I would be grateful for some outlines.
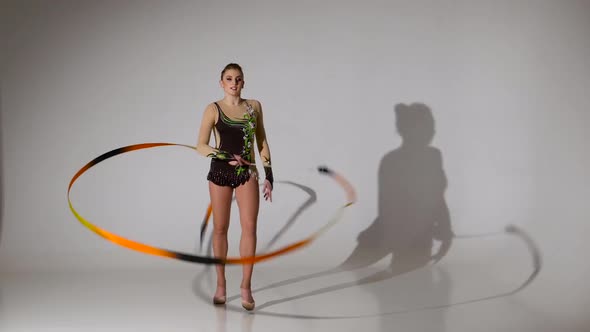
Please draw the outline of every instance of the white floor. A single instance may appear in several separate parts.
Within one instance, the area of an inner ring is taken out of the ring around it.
[[[476,248],[468,248],[470,242],[465,240],[464,248],[458,245],[439,264],[426,266],[398,275],[391,274],[386,264],[350,271],[323,270],[319,268],[284,268],[261,265],[256,267],[254,285],[257,308],[250,314],[241,308],[238,295],[241,272],[240,267],[229,267],[227,272],[229,304],[217,308],[210,303],[214,282],[212,268],[196,265],[194,270],[120,271],[4,274],[0,276],[0,331],[321,331],[438,331],[514,331],[525,332],[590,331],[590,327],[578,313],[586,311],[580,302],[576,308],[552,308],[552,299],[545,296],[543,268],[519,239],[511,238],[489,242],[492,247],[501,246],[505,252],[478,262],[457,258],[457,253],[473,252],[481,257],[485,244],[478,240]],[[578,291],[588,293],[588,289]]]

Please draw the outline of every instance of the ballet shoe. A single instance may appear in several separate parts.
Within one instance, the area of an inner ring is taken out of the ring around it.
[[[220,296],[218,297],[214,296],[213,299],[213,304],[216,305],[222,305],[226,303],[226,296]]]
[[[224,290],[224,295],[218,296],[214,296],[213,299],[213,303],[216,305],[222,305],[226,303],[226,297],[225,292]]]
[[[242,300],[242,306],[245,310],[250,311],[252,311],[255,307],[255,302],[249,302]]]
[[[255,301],[250,302],[246,300],[244,300],[244,293],[245,291],[247,296],[249,291],[250,292],[252,292],[248,289],[241,288],[241,295],[242,299],[241,301],[242,307],[246,310],[251,311],[254,309],[255,305]]]

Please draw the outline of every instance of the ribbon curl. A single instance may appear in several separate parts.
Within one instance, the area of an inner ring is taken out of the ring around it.
[[[216,264],[252,264],[267,260],[272,258],[301,248],[308,245],[314,240],[338,222],[344,209],[353,204],[356,200],[356,194],[351,184],[343,177],[330,169],[326,167],[317,167],[320,174],[328,175],[338,183],[346,193],[347,203],[340,207],[332,219],[320,229],[304,239],[267,253],[248,257],[234,257],[220,258],[190,254],[160,248],[125,238],[101,228],[95,225],[80,215],[73,206],[70,196],[71,189],[76,180],[90,168],[105,160],[121,154],[143,149],[167,146],[178,146],[196,150],[195,146],[175,143],[142,143],[118,148],[105,153],[93,159],[80,169],[72,178],[68,186],[67,195],[68,204],[71,211],[80,223],[103,238],[123,247],[146,254],[179,260],[188,262],[205,264],[209,265]],[[212,211],[210,203],[201,226],[201,240],[205,231]]]

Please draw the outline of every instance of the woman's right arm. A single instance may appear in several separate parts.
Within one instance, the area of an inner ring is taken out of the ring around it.
[[[216,111],[213,104],[209,104],[204,110],[199,132],[197,144],[196,149],[198,153],[204,156],[224,160],[229,160],[234,159],[232,155],[224,151],[221,151],[210,146],[209,144],[211,133],[214,127],[216,118]]]

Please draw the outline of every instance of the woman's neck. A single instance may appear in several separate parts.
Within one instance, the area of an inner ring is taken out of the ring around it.
[[[243,101],[244,100],[240,97],[242,96],[231,96],[225,95],[222,101],[228,105],[233,106],[239,106]]]

